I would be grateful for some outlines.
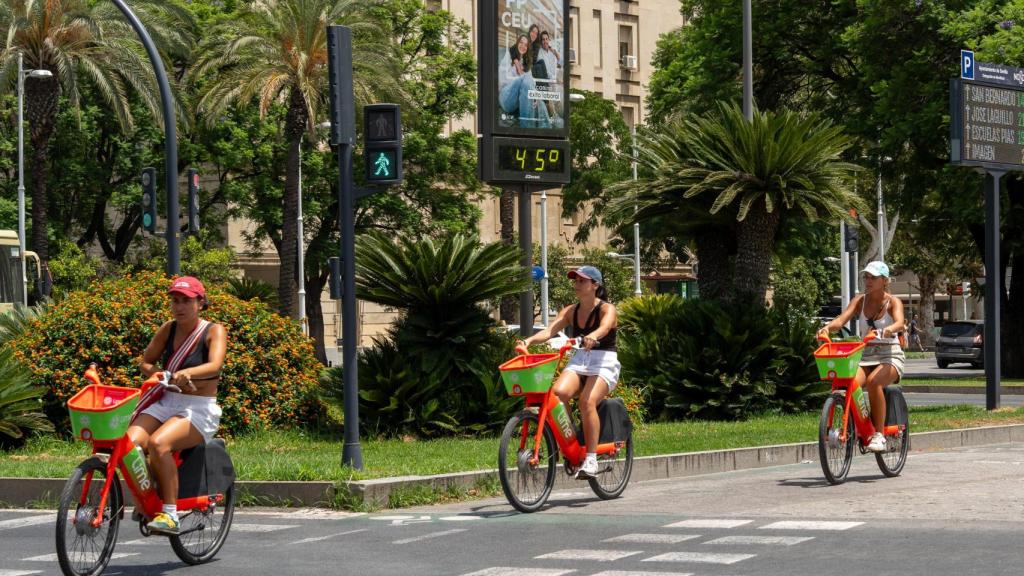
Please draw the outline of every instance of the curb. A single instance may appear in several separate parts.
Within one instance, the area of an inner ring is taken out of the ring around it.
[[[347,500],[354,499],[376,507],[387,507],[393,496],[410,491],[466,491],[485,485],[497,485],[497,470],[478,471],[427,476],[407,476],[337,483],[289,481],[238,481],[239,496],[243,503],[249,498],[279,506],[324,506],[340,496]],[[818,461],[817,442],[791,444],[641,457],[635,457],[631,481],[648,481]],[[1024,442],[1024,424],[1007,425],[918,433],[911,434],[911,449],[914,453],[970,446]],[[66,479],[0,478],[0,505],[14,507],[41,506],[54,507]],[[577,482],[562,474],[557,474],[556,489],[577,486]],[[131,505],[131,494],[124,489],[127,504]]]
[[[958,394],[977,394],[982,395],[986,394],[986,388],[983,386],[941,386],[919,385],[901,385],[902,392],[912,393],[935,393]],[[1024,395],[1024,386],[1000,386],[1001,395]]]

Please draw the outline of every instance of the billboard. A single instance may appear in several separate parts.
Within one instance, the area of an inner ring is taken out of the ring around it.
[[[568,96],[569,64],[567,60],[568,34],[568,0],[483,0],[481,9],[480,96],[481,132],[512,136],[529,136],[547,138],[566,138],[568,134]]]

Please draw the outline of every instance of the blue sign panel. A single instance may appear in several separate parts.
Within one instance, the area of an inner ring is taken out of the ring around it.
[[[969,50],[961,50],[961,78],[966,79],[975,79],[975,67],[974,52]]]
[[[540,266],[532,266],[531,274],[533,281],[539,281],[543,279],[544,275],[544,269]]]

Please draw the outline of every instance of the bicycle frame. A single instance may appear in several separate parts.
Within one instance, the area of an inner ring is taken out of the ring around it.
[[[534,438],[533,456],[529,462],[533,465],[538,465],[541,440],[546,426],[551,428],[559,449],[569,463],[577,467],[586,458],[586,447],[578,442],[574,427],[568,412],[569,408],[565,405],[559,414],[562,418],[555,418],[555,408],[562,402],[553,391],[553,383],[546,393],[526,393],[526,407],[539,409],[539,423]],[[625,446],[625,442],[612,442],[597,445],[596,451],[597,455],[613,455]],[[528,423],[524,421],[520,442],[520,451],[527,447]],[[571,340],[559,349],[559,363],[563,359],[573,340]]]
[[[840,440],[844,442],[847,441],[848,419],[852,413],[854,419],[856,437],[863,439],[868,439],[876,432],[870,414],[866,417],[862,417],[859,410],[853,404],[854,392],[861,387],[854,378],[835,378],[832,383],[832,392],[844,390],[844,409]],[[886,425],[883,431],[883,436],[899,435],[901,427],[897,425]],[[829,415],[829,428],[833,427],[831,419],[835,413]]]
[[[163,502],[154,486],[136,486],[132,474],[123,458],[136,447],[126,432],[122,437],[116,440],[92,440],[93,455],[105,459],[107,468],[105,482],[101,491],[100,502],[97,510],[104,510],[116,471],[120,471],[139,511],[146,519],[151,519],[162,511]],[[213,500],[214,504],[220,499],[219,495],[213,498],[207,495],[176,500],[179,511],[199,510],[205,512]],[[84,505],[91,485],[93,472],[88,472],[85,478],[79,504]],[[102,385],[95,369],[90,367],[85,374],[85,378],[96,385]],[[101,513],[91,520],[91,525],[95,528],[99,528],[103,520]],[[178,451],[172,453],[177,467],[183,464]],[[118,512],[123,514],[123,510]]]

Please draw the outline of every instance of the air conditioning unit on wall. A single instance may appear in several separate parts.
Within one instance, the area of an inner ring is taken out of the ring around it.
[[[576,63],[577,61],[576,50],[571,48],[569,49],[568,50],[568,62],[571,63]]]
[[[621,67],[628,70],[637,70],[637,57],[630,55],[626,55],[622,57]]]

